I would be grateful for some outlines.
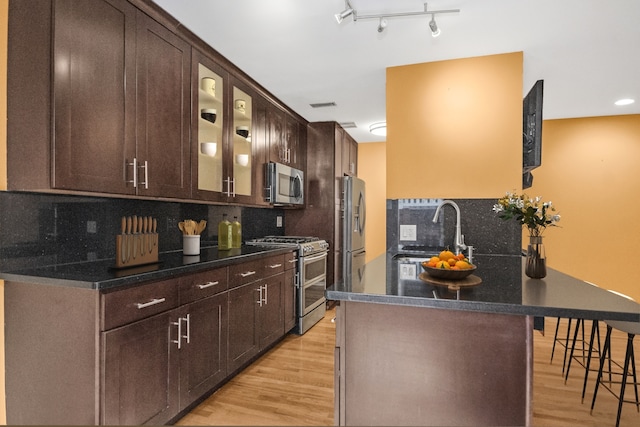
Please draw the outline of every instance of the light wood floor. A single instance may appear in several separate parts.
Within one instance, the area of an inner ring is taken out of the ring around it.
[[[323,320],[302,336],[289,335],[273,349],[246,369],[179,421],[177,425],[333,425],[333,355],[335,339],[335,325],[331,321],[335,314],[331,309]],[[577,426],[614,426],[617,409],[617,399],[604,389],[600,388],[592,416],[590,410],[596,373],[590,373],[585,402],[581,403],[584,368],[575,362],[571,365],[570,376],[565,385],[562,371],[563,347],[556,346],[554,360],[550,364],[550,358],[556,319],[546,319],[546,335],[534,332],[534,358],[533,425],[554,427]],[[640,415],[633,404],[624,404],[620,426],[640,426]],[[623,356],[626,344],[626,335],[614,332],[612,343],[614,360]],[[635,343],[636,355],[640,355],[640,336]],[[632,388],[628,387],[627,399],[633,398]],[[566,322],[562,321],[560,331],[566,331]],[[602,339],[604,342],[605,327],[601,327]],[[587,334],[591,327],[587,321]]]

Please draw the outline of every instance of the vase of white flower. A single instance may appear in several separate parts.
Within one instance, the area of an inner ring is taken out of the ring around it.
[[[525,264],[525,274],[529,277],[537,279],[544,278],[546,275],[546,255],[542,236],[533,236],[529,236],[529,243],[527,249]]]
[[[528,277],[535,278],[542,278],[546,276],[546,259],[545,250],[542,238],[542,234],[548,226],[557,226],[557,223],[560,219],[560,215],[550,213],[556,210],[551,202],[543,202],[539,196],[534,199],[529,198],[526,194],[518,195],[514,193],[507,192],[505,196],[499,199],[497,204],[494,205],[493,210],[504,220],[515,220],[528,230],[530,239],[527,250],[525,269],[525,273]]]

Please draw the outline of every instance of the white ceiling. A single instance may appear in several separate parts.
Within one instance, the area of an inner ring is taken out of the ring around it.
[[[308,121],[356,122],[357,128],[347,130],[359,142],[384,141],[368,132],[370,123],[385,120],[385,79],[386,67],[520,51],[524,52],[523,97],[537,79],[545,79],[543,118],[548,119],[601,116],[640,113],[640,0],[434,0],[428,2],[428,10],[460,9],[459,13],[435,15],[443,34],[432,39],[428,25],[430,15],[387,19],[386,30],[378,34],[378,21],[347,18],[339,26],[333,15],[345,9],[343,0],[153,0],[160,6]],[[424,2],[419,0],[349,0],[359,15],[424,11]],[[613,101],[624,97],[634,98],[637,102],[627,107],[615,107]],[[314,109],[308,104],[335,101],[336,107]]]

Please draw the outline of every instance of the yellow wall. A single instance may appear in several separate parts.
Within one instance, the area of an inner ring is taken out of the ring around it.
[[[636,268],[637,254],[640,244],[640,197],[640,115],[617,116],[544,121],[542,139],[542,165],[533,171],[534,178],[533,185],[527,192],[531,196],[541,195],[545,200],[552,200],[562,217],[558,228],[547,229],[546,248],[549,266],[574,276],[626,294],[640,301],[640,269]]]
[[[7,39],[8,17],[8,0],[0,0],[0,191],[6,190],[6,123],[7,111],[6,107],[7,95],[6,75],[7,67]],[[5,386],[4,333],[4,282],[0,279],[0,423],[6,424]]]
[[[367,262],[380,255],[386,252],[386,145],[383,141],[376,143],[358,143],[358,177],[362,179],[366,182],[367,201],[366,232],[366,239],[365,243],[366,257]]]
[[[387,171],[387,197],[391,199],[424,197],[473,198],[498,197],[508,190],[522,187],[522,144],[521,139],[522,117],[522,92],[523,57],[521,52],[387,68]]]

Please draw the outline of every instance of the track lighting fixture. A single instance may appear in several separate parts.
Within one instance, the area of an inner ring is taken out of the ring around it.
[[[386,19],[382,18],[380,18],[378,28],[378,32],[381,33],[383,32],[387,25],[387,23]]]
[[[334,15],[337,22],[339,24],[346,18],[351,15],[354,14],[354,21],[356,18],[354,12],[355,12],[353,8],[351,6],[348,0],[345,0],[345,10],[339,13]]]
[[[387,19],[392,18],[409,16],[432,15],[429,24],[433,38],[439,36],[441,32],[435,21],[435,14],[459,13],[461,9],[437,10],[427,10],[427,3],[424,3],[424,11],[408,12],[404,12],[373,14],[358,14],[356,10],[350,4],[349,0],[345,0],[345,10],[334,16],[339,24],[347,17],[351,15],[353,16],[353,21],[369,19],[379,19],[379,24],[376,30],[380,33],[384,31],[387,25]]]
[[[430,22],[429,21],[429,26],[431,30],[432,33],[432,37],[438,37],[441,33],[441,32],[436,23],[434,15],[432,15],[432,18]]]

